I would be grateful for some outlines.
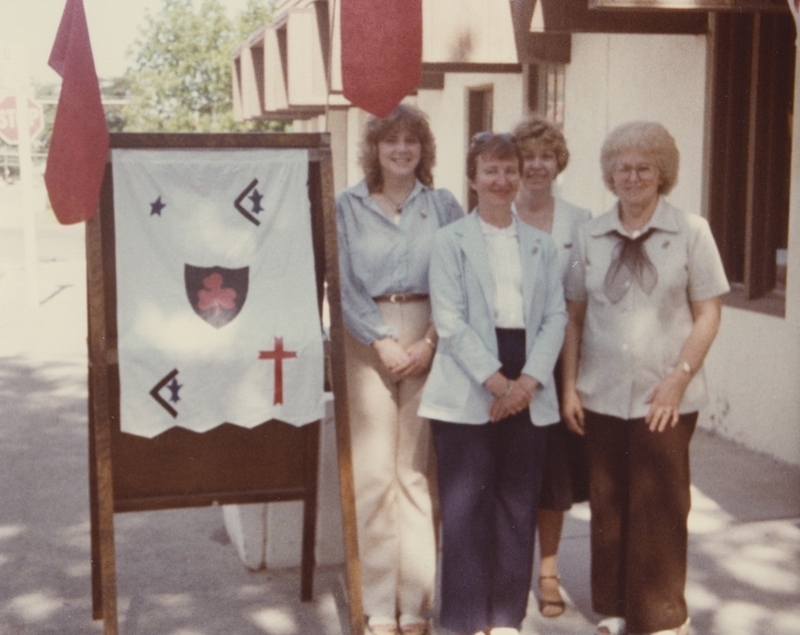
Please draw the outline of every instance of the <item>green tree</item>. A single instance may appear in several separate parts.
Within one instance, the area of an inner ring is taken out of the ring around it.
[[[135,65],[124,76],[129,84],[129,100],[123,111],[126,131],[188,131],[215,132],[237,130],[268,129],[274,127],[265,122],[234,122],[232,115],[231,55],[235,46],[260,25],[269,21],[273,4],[250,0],[235,25],[227,16],[220,0],[203,0],[196,11],[192,0],[164,0],[161,9],[157,14],[146,13],[144,26],[128,53]]]

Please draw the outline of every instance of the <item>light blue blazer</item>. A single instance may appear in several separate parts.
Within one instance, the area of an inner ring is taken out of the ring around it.
[[[430,290],[434,321],[439,337],[437,351],[424,389],[419,412],[420,416],[454,423],[483,424],[489,421],[488,411],[493,398],[489,390],[481,384],[501,368],[493,316],[493,278],[478,215],[474,211],[465,217],[437,231],[430,267]],[[515,219],[519,236],[526,338],[526,362],[522,372],[535,378],[540,384],[530,406],[530,416],[535,426],[554,424],[560,419],[553,370],[562,346],[567,319],[557,247],[548,234]]]

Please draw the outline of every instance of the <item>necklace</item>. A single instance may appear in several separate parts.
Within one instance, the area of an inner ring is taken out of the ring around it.
[[[408,197],[404,198],[399,204],[391,197],[384,191],[382,193],[384,197],[390,204],[394,206],[395,214],[400,215],[403,207]]]

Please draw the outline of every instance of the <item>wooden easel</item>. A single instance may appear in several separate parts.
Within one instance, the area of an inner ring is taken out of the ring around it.
[[[176,427],[152,439],[121,433],[119,419],[119,376],[117,348],[113,167],[109,158],[101,193],[99,213],[86,224],[87,278],[89,328],[89,455],[93,612],[94,619],[104,619],[104,635],[118,635],[114,513],[226,504],[303,500],[304,506],[301,576],[301,597],[304,602],[312,599],[313,587],[319,421],[299,428],[272,419],[250,430],[226,424],[202,434]],[[334,398],[351,635],[363,634],[363,618],[344,359],[344,330],[341,307],[330,139],[328,134],[267,133],[263,134],[121,134],[111,134],[111,148],[183,149],[300,148],[309,150],[309,194],[318,302],[321,311],[326,282],[331,324],[331,379]]]

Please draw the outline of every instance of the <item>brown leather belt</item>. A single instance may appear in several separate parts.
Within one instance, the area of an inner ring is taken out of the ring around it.
[[[381,302],[402,303],[428,300],[430,295],[419,293],[393,293],[379,296],[372,298],[376,302]]]

